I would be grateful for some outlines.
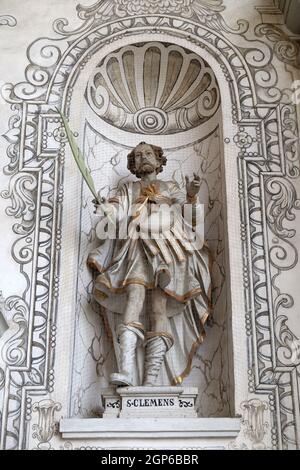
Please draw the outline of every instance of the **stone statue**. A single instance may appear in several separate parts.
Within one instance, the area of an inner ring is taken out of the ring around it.
[[[120,386],[142,385],[147,386],[155,385],[163,366],[169,384],[180,384],[191,370],[193,357],[205,337],[204,325],[210,313],[210,286],[209,251],[198,235],[192,220],[185,220],[183,206],[189,206],[193,215],[198,206],[198,194],[200,187],[200,179],[195,173],[192,182],[186,176],[186,191],[182,191],[174,181],[163,181],[157,178],[167,161],[161,148],[141,142],[128,156],[128,169],[140,180],[133,183],[128,183],[120,187],[115,197],[98,204],[95,200],[96,212],[102,222],[109,215],[105,223],[112,221],[119,227],[121,223],[128,229],[126,237],[107,238],[89,254],[88,265],[96,271],[93,294],[97,302],[104,307],[108,315],[118,317],[116,327],[111,319],[110,325],[114,330],[117,345],[119,370],[111,374],[110,383]],[[142,361],[137,357],[141,350],[143,354]],[[137,374],[137,368],[143,369],[141,374]]]

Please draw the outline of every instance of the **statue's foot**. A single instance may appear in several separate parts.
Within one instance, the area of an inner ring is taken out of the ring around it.
[[[131,377],[129,374],[123,373],[112,373],[110,376],[110,382],[115,385],[120,386],[133,386],[133,382]]]
[[[147,387],[151,387],[156,385],[156,383],[152,381],[144,381],[142,386]]]

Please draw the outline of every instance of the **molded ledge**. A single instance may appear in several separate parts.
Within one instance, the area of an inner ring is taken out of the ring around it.
[[[61,419],[59,428],[63,438],[72,439],[116,439],[155,439],[159,438],[174,439],[220,439],[224,442],[228,440],[234,440],[240,432],[240,418],[166,418],[144,419],[134,418],[122,419],[118,418],[106,419],[97,418],[89,419],[82,419],[72,418],[70,419]]]

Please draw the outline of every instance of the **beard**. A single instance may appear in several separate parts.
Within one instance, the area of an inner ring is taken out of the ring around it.
[[[139,170],[139,173],[143,173],[146,174],[155,172],[156,168],[152,165],[149,163],[145,163],[142,165],[141,166]]]

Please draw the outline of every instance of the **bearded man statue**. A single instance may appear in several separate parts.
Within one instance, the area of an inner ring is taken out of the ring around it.
[[[94,201],[99,218],[100,245],[89,254],[88,265],[96,271],[93,292],[95,300],[105,309],[106,321],[112,333],[118,367],[110,376],[110,383],[120,386],[141,385],[145,386],[179,384],[188,376],[193,364],[193,358],[205,336],[204,326],[211,309],[210,295],[211,283],[209,263],[209,251],[203,239],[203,223],[199,231],[197,225],[197,211],[203,213],[198,198],[200,179],[195,173],[192,182],[186,176],[186,190],[182,191],[176,182],[159,180],[157,176],[162,170],[167,161],[161,148],[142,142],[128,155],[128,169],[140,180],[122,185],[115,196],[108,200],[102,200],[101,204]],[[111,225],[119,236],[103,238],[104,228]],[[126,235],[120,236],[122,230]]]

